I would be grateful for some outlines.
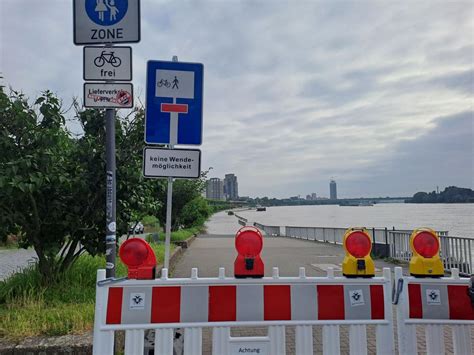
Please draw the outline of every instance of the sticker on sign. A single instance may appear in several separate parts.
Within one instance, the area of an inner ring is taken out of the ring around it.
[[[143,154],[143,173],[144,177],[153,178],[167,177],[186,178],[200,178],[200,171],[201,151],[196,149],[170,149],[146,147]]]
[[[133,85],[128,83],[84,83],[84,107],[101,108],[133,108]]]

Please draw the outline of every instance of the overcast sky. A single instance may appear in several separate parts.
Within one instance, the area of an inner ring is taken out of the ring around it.
[[[144,101],[146,60],[169,60],[176,54],[180,61],[201,62],[205,65],[204,100],[203,170],[212,167],[210,177],[223,177],[225,173],[235,173],[239,179],[239,195],[284,197],[314,192],[321,196],[329,196],[329,178],[336,178],[339,197],[380,196],[408,196],[418,191],[430,191],[452,185],[474,188],[473,116],[474,82],[474,2],[469,1],[182,1],[142,0],[142,42],[133,45],[133,71],[135,94]],[[73,45],[72,0],[0,0],[1,56],[0,68],[5,84],[33,98],[46,88],[54,91],[68,104],[73,96],[82,97],[82,47]]]

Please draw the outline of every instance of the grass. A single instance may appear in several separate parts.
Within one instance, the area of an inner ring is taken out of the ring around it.
[[[171,232],[171,241],[174,242],[179,241],[183,241],[189,238],[194,235],[199,233],[202,231],[203,227],[191,227],[193,228],[182,229],[175,231]],[[156,234],[158,234],[158,240],[160,241],[164,241],[165,239],[165,232],[161,232],[148,235],[146,239],[147,241],[151,241],[156,239]]]
[[[0,338],[5,337],[14,341],[25,337],[42,335],[51,336],[55,335],[76,334],[91,330],[93,326],[95,294],[96,270],[105,267],[105,257],[93,257],[89,255],[83,255],[78,260],[62,277],[60,282],[49,285],[42,285],[39,273],[35,267],[30,267],[0,283]],[[164,260],[164,244],[152,244],[159,264]],[[118,277],[126,275],[127,271],[125,266],[118,260],[116,273]]]

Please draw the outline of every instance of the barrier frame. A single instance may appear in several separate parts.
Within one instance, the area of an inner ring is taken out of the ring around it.
[[[96,311],[94,325],[94,333],[93,354],[100,355],[113,354],[114,331],[125,330],[125,354],[142,354],[144,347],[144,329],[155,329],[155,354],[166,355],[173,355],[173,329],[184,328],[184,354],[198,355],[202,353],[202,327],[213,327],[212,342],[212,354],[230,354],[230,344],[237,341],[268,341],[270,354],[285,354],[285,325],[295,325],[295,339],[296,353],[303,355],[313,354],[313,340],[312,325],[323,325],[323,354],[340,354],[339,325],[349,325],[350,354],[367,354],[367,334],[366,325],[376,325],[376,354],[392,354],[394,349],[393,328],[393,318],[391,300],[391,276],[390,269],[384,268],[382,277],[366,278],[357,278],[335,277],[332,269],[328,270],[327,277],[306,277],[304,268],[299,268],[299,277],[280,277],[278,268],[273,268],[273,276],[257,279],[236,279],[232,277],[226,277],[224,268],[220,268],[218,278],[198,278],[198,269],[192,268],[191,278],[168,278],[168,269],[162,269],[162,278],[153,280],[119,280],[113,281],[105,279],[105,270],[98,270],[97,277]],[[383,299],[384,319],[324,320],[250,321],[177,323],[123,324],[105,325],[107,307],[108,291],[110,287],[210,285],[263,285],[291,284],[326,285],[381,285],[383,289]],[[230,337],[230,327],[246,327],[248,326],[268,326],[268,335],[264,337]]]
[[[444,326],[447,325],[451,327],[454,353],[462,355],[467,354],[471,354],[473,350],[472,345],[470,330],[474,325],[474,320],[428,319],[409,317],[409,299],[408,284],[436,285],[469,285],[469,278],[460,278],[458,269],[451,269],[451,277],[433,278],[417,278],[410,276],[403,276],[403,272],[401,267],[395,267],[395,287],[396,291],[395,298],[397,317],[398,348],[400,354],[414,355],[418,354],[417,330],[417,326],[424,326],[427,354],[445,354],[445,345]]]

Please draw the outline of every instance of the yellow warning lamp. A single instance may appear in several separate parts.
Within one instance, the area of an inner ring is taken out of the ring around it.
[[[370,255],[372,247],[372,239],[365,228],[349,228],[345,233],[343,239],[343,246],[346,252],[342,267],[342,272],[345,277],[373,277],[375,274],[375,270],[374,263]]]
[[[440,245],[439,237],[436,232],[428,228],[421,228],[419,229],[415,229],[411,235],[410,240],[410,245],[413,255],[409,263],[409,271],[412,276],[421,277],[439,277],[444,276],[444,268],[439,255]]]

